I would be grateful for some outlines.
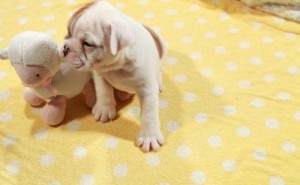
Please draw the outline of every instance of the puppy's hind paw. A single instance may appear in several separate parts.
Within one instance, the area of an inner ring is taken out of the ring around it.
[[[158,151],[160,147],[160,146],[164,144],[164,138],[160,131],[160,130],[156,131],[150,131],[152,132],[147,131],[145,132],[141,131],[141,132],[137,138],[136,141],[136,146],[141,147],[141,150],[144,152],[148,152],[152,150],[154,151]]]
[[[114,119],[116,116],[116,109],[114,105],[107,105],[95,104],[92,110],[92,113],[96,121],[99,121],[103,123],[107,122]]]

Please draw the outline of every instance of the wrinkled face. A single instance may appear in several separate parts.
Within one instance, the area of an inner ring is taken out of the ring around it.
[[[44,84],[51,78],[51,74],[49,70],[46,67],[33,65],[14,64],[13,65],[13,66],[23,85],[30,87],[37,87]]]
[[[64,57],[67,63],[71,64],[72,67],[77,70],[89,70],[94,69],[95,65],[100,64],[105,57],[110,54],[108,50],[105,46],[104,34],[100,27],[97,32],[93,30],[96,29],[91,26],[87,28],[85,24],[83,24],[79,20],[72,30],[66,35],[64,45],[60,48],[59,52],[61,57]]]
[[[93,4],[87,6],[80,9],[76,12],[74,14],[69,21],[68,26],[68,34],[66,35],[64,45],[60,49],[59,53],[61,57],[64,57],[67,62],[72,65],[74,69],[79,70],[91,70],[95,68],[99,69],[104,66],[110,65],[112,63],[113,59],[118,53],[122,49],[128,46],[133,42],[134,38],[133,34],[129,31],[128,27],[125,22],[118,19],[108,19],[106,16],[108,12],[101,10],[101,7],[97,7],[97,6],[90,8]]]

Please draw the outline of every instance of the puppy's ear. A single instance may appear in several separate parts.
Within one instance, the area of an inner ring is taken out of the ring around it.
[[[134,36],[132,32],[130,30],[128,26],[125,21],[116,19],[116,20],[111,21],[108,25],[108,30],[110,30],[108,35],[108,39],[110,51],[112,55],[116,55],[118,51],[119,51],[130,45],[134,42]]]

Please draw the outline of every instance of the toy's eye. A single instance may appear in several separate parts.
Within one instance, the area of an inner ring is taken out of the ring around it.
[[[90,47],[94,47],[96,46],[85,41],[83,43],[84,46]]]
[[[37,76],[39,79],[40,75],[41,74],[36,74],[36,78]]]

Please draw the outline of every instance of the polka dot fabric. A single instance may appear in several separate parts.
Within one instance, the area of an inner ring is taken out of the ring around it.
[[[165,38],[168,48],[168,54],[164,62],[164,91],[160,96],[160,110],[161,128],[167,143],[159,151],[146,154],[141,152],[133,143],[139,128],[139,117],[140,107],[136,97],[130,102],[118,104],[119,118],[105,125],[95,122],[89,110],[85,107],[81,96],[69,100],[64,123],[57,127],[50,127],[43,123],[39,115],[40,109],[31,107],[24,102],[22,94],[23,87],[8,61],[0,61],[0,185],[28,184],[55,185],[75,184],[86,185],[112,184],[133,185],[194,185],[206,184],[213,185],[240,185],[297,185],[300,181],[300,66],[298,58],[300,53],[300,25],[246,7],[238,1],[230,0],[219,1],[215,0],[110,0],[114,6],[137,20],[151,26]],[[89,1],[74,0],[30,0],[26,1],[14,0],[2,0],[0,4],[0,47],[6,47],[13,36],[21,31],[30,30],[42,31],[52,36],[59,44],[63,43],[67,21],[74,11]]]

